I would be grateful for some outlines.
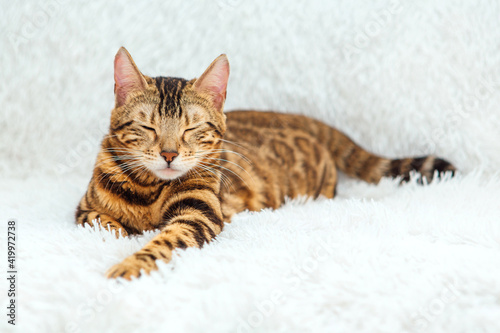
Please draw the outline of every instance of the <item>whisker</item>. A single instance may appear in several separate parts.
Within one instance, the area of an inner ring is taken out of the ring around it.
[[[136,152],[142,153],[142,151],[141,150],[125,148],[104,148],[103,151],[106,152],[117,152],[134,153],[138,153]]]
[[[127,172],[129,171],[133,171],[133,169],[137,167],[142,165],[142,163],[136,161],[132,163],[124,163],[124,166],[115,166],[110,169],[111,170],[106,170],[106,171],[116,172],[112,175],[122,174],[129,175]],[[106,175],[104,174],[109,174],[109,172],[104,172],[102,176],[100,177],[104,177]],[[97,181],[99,181],[103,178],[101,178]],[[119,171],[117,172],[114,171]]]
[[[249,158],[242,154],[231,150],[223,149],[210,149],[212,150],[208,150],[195,152],[195,155],[205,156],[213,153],[231,153],[236,155],[240,157],[250,164],[253,164],[251,160]]]
[[[244,168],[238,164],[234,162],[224,159],[217,158],[211,157],[208,158],[211,159],[225,162],[234,165],[239,168],[247,174],[251,179],[254,184],[255,182],[255,181],[252,175]]]
[[[140,161],[142,160],[141,157],[132,157],[128,158],[120,156],[118,157],[106,157],[99,162],[99,163],[94,166],[97,167],[110,162],[114,162],[127,160],[132,161]]]
[[[213,167],[218,167],[229,172],[233,174],[237,177],[242,181],[244,182],[247,187],[249,187],[248,183],[239,175],[235,172],[234,171],[220,165],[216,164],[214,164],[206,162],[199,162],[199,163],[204,165],[208,164]]]
[[[232,183],[228,177],[220,172],[218,173],[212,168],[208,166],[200,165],[198,165],[196,166],[216,176],[219,176],[219,178],[222,184],[228,189],[230,185],[234,190]]]
[[[246,150],[250,150],[246,147],[242,146],[242,145],[230,140],[224,139],[221,138],[220,141],[230,144],[231,144]]]

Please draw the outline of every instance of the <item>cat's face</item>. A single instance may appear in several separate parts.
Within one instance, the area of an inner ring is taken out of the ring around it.
[[[179,78],[161,77],[152,78],[142,75],[138,70],[128,52],[122,47],[115,58],[115,83],[116,105],[111,117],[110,138],[114,144],[108,150],[113,152],[116,159],[126,164],[124,170],[130,169],[138,173],[148,173],[165,180],[178,178],[190,172],[211,168],[215,162],[210,156],[217,152],[220,147],[225,130],[225,116],[222,111],[225,98],[227,81],[229,73],[229,65],[224,55],[217,58],[199,79],[188,81]]]

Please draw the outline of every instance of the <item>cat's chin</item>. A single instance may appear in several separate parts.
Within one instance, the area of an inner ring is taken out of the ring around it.
[[[157,177],[166,180],[170,180],[178,178],[182,176],[185,172],[183,171],[170,168],[163,168],[165,169],[156,170],[155,173]]]

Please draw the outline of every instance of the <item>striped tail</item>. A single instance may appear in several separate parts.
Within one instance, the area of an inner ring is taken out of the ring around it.
[[[403,181],[409,181],[412,170],[418,172],[430,182],[433,178],[437,170],[438,176],[445,172],[450,172],[454,174],[456,170],[452,164],[445,160],[431,155],[427,156],[416,157],[397,159],[390,159],[378,156],[365,150],[352,141],[349,137],[338,131],[330,128],[330,137],[328,141],[328,145],[338,169],[350,176],[358,178],[370,183],[378,183],[382,177],[401,177]]]

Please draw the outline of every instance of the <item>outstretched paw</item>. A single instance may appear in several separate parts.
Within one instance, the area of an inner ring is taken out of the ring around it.
[[[137,277],[141,276],[141,270],[147,274],[148,274],[152,271],[157,269],[155,261],[149,260],[143,260],[143,258],[132,255],[124,260],[120,263],[113,266],[108,270],[106,274],[107,278],[117,278],[121,277],[130,281],[133,277]]]

